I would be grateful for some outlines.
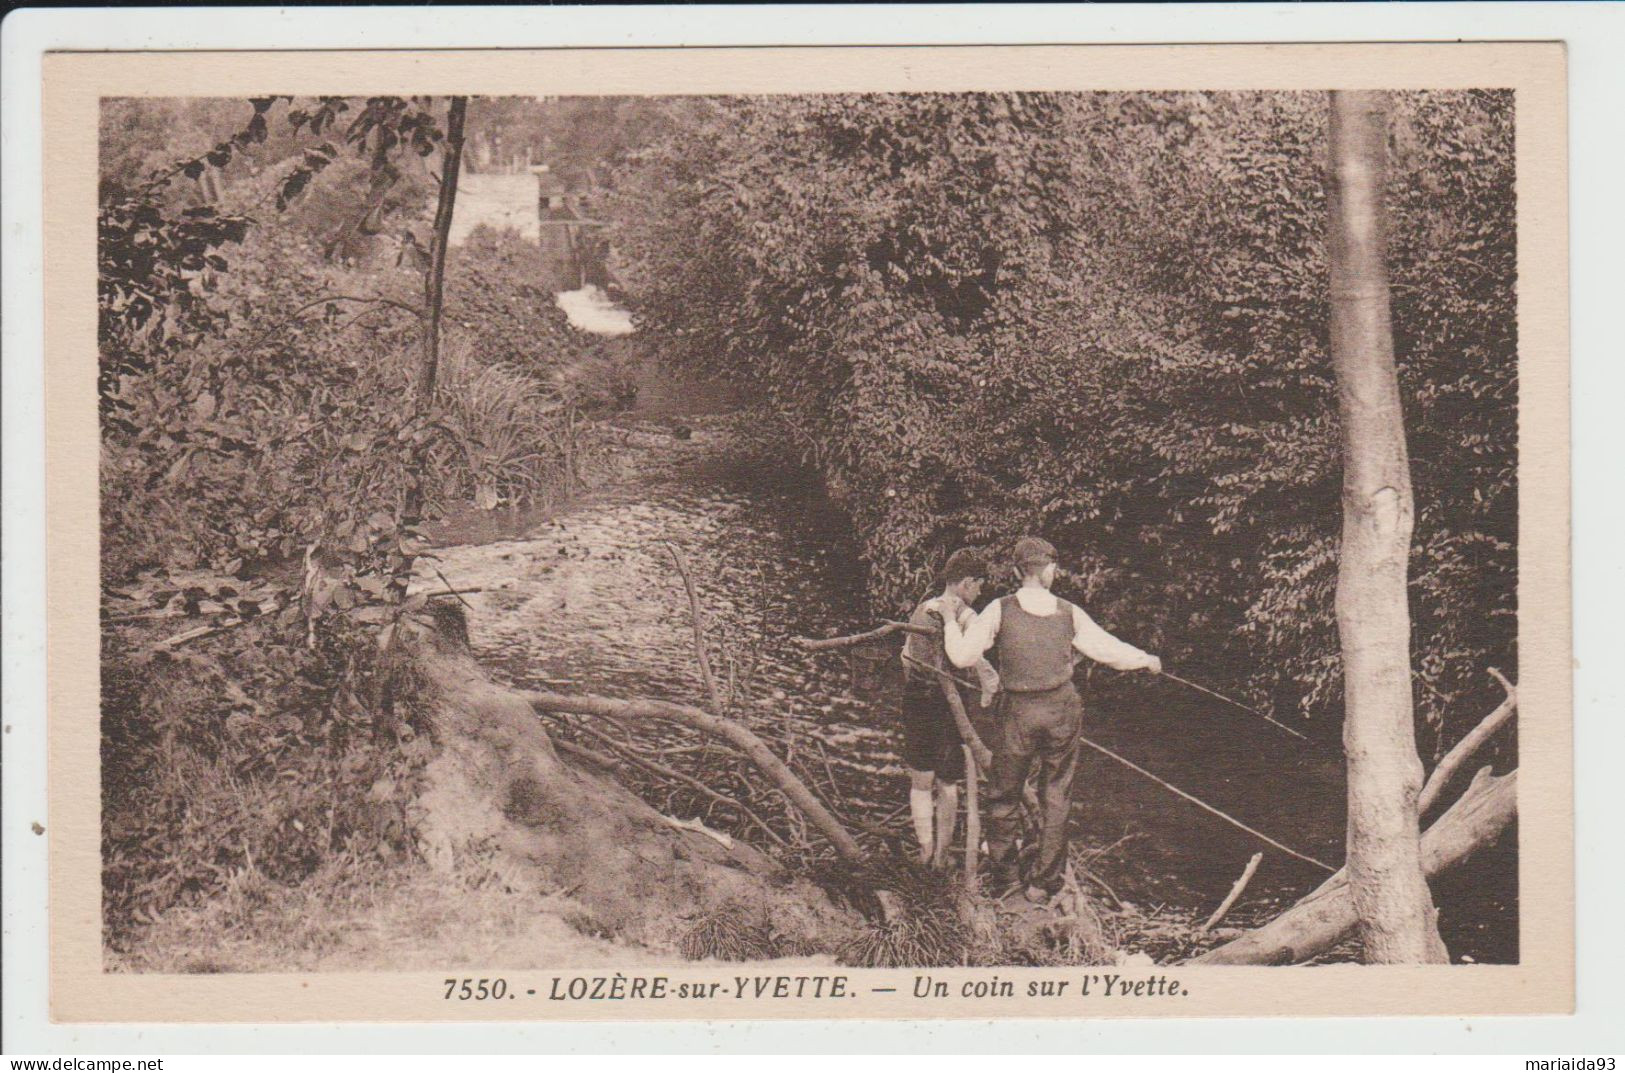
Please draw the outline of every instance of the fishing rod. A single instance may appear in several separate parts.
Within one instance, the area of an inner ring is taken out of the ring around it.
[[[1293,849],[1194,796],[1084,736],[1079,735],[1079,742],[1101,753],[1161,786],[1172,793],[1290,856],[1323,869],[1330,874],[1335,874],[1338,869],[1309,855]]]
[[[1079,733],[1078,742],[1095,750],[1194,805],[1293,858],[1316,866],[1332,874],[1338,870],[1325,862],[1282,843],[1149,771]],[[924,671],[930,672],[969,690],[980,689],[979,685],[941,668],[929,665],[905,654],[904,661]]]
[[[1249,713],[1275,726],[1281,730],[1303,741],[1311,741],[1306,735],[1282,723],[1265,713],[1208,688],[1164,670],[1160,672],[1160,676]]]

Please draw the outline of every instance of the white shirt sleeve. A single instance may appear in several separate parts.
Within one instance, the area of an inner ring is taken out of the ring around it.
[[[1114,637],[1097,624],[1082,608],[1072,605],[1075,632],[1072,644],[1076,650],[1091,659],[1121,671],[1137,670],[1149,666],[1150,658],[1145,652]]]
[[[984,695],[990,695],[999,691],[1002,682],[997,671],[984,656],[974,664],[974,670]],[[976,614],[969,606],[961,607],[959,616],[961,628],[973,621]]]
[[[978,663],[995,640],[1001,619],[1000,601],[995,600],[963,626],[958,622],[944,622],[944,647],[950,661],[958,668],[968,668]]]

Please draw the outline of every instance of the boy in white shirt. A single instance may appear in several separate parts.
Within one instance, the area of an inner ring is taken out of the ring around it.
[[[900,703],[904,729],[904,760],[910,771],[910,811],[919,846],[921,862],[943,868],[957,825],[959,784],[966,776],[963,739],[943,693],[941,682],[933,668],[948,670],[940,637],[909,633],[902,648],[903,682]],[[970,605],[979,595],[987,573],[986,559],[967,548],[953,552],[938,576],[945,589],[939,595],[920,601],[909,618],[911,624],[940,630],[948,607],[963,625],[975,616]],[[982,707],[989,706],[998,687],[998,677],[986,660],[973,661],[980,681]],[[960,690],[967,711],[972,710],[967,693]]]

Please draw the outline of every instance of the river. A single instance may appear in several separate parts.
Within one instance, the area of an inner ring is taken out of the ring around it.
[[[443,531],[439,567],[455,585],[483,590],[470,595],[470,639],[484,662],[518,685],[621,696],[641,695],[701,703],[705,694],[692,651],[688,602],[665,543],[679,547],[691,566],[716,650],[733,655],[717,672],[733,678],[741,700],[734,713],[765,730],[789,721],[828,745],[851,807],[889,811],[906,800],[906,773],[897,760],[899,737],[888,684],[870,682],[839,654],[807,655],[790,638],[852,632],[874,624],[862,609],[862,572],[842,515],[807,481],[734,451],[725,416],[683,413],[698,408],[693,394],[655,387],[621,423],[629,443],[617,452],[660,462],[627,466],[625,475],[555,511],[497,512],[455,518]],[[1255,718],[1143,674],[1123,675],[1100,668],[1088,675],[1085,736],[1287,846],[1335,866],[1343,859],[1344,795],[1342,759],[1322,745],[1301,742]],[[1089,846],[1111,847],[1091,865],[1123,900],[1200,919],[1218,903],[1254,852],[1264,851],[1262,866],[1232,917],[1237,923],[1255,923],[1310,890],[1326,873],[1291,858],[1099,753],[1085,749],[1073,817],[1076,837]],[[1439,890],[1444,935],[1453,955],[1480,961],[1517,960],[1516,891],[1502,880],[1515,837]],[[1132,641],[1132,624],[1112,624]],[[1200,681],[1200,667],[1178,670]]]

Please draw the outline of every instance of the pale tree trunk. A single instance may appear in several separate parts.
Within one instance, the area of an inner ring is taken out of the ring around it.
[[[1329,256],[1331,271],[1331,350],[1336,372],[1343,433],[1343,526],[1336,605],[1345,679],[1344,745],[1348,760],[1347,865],[1351,895],[1369,963],[1418,963],[1447,961],[1421,859],[1417,803],[1423,774],[1415,743],[1410,668],[1407,568],[1414,509],[1400,399],[1392,347],[1383,204],[1387,131],[1387,99],[1381,92],[1332,92],[1330,105]]]
[[[443,307],[443,281],[463,147],[467,97],[457,96],[450,99],[439,191],[430,250],[430,264],[425,277],[425,329],[417,388],[419,401],[426,406],[433,399],[439,363],[440,331]]]

